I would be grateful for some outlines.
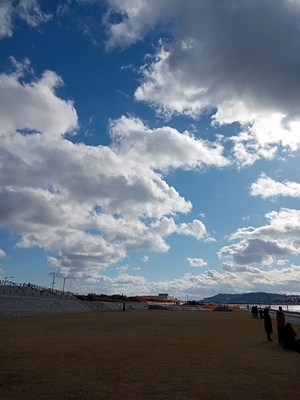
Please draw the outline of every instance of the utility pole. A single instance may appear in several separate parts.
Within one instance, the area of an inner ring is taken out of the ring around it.
[[[64,276],[63,281],[63,293],[64,295],[65,286],[65,282],[66,278]]]
[[[55,272],[51,273],[53,274],[52,289],[52,294],[54,292],[55,278]]]

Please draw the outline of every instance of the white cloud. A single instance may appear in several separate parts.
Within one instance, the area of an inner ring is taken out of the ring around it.
[[[195,267],[203,267],[207,265],[207,261],[206,263],[202,258],[187,258],[188,262],[189,262],[190,266]]]
[[[253,266],[245,265],[237,265],[227,261],[222,264],[222,270],[224,271],[240,273],[244,273],[255,274],[259,276],[263,274],[264,273],[261,269],[252,267]]]
[[[284,181],[283,183],[275,181],[264,174],[261,174],[257,181],[251,185],[251,190],[250,194],[253,196],[260,196],[263,198],[274,197],[279,196],[283,196],[300,197],[300,184],[296,182]]]
[[[118,267],[116,268],[120,275],[121,272],[122,274],[129,270],[129,266],[127,265],[123,265],[125,266]]]
[[[5,1],[5,0],[1,2],[0,7],[0,39],[5,37],[9,37],[13,35],[12,26],[12,15],[13,9],[12,4],[9,0]]]
[[[226,261],[223,265],[221,272],[209,268],[199,275],[185,274],[178,278],[169,280],[159,281],[149,281],[144,276],[130,275],[127,267],[120,269],[117,277],[113,278],[103,275],[91,277],[92,276],[82,273],[81,276],[87,286],[82,286],[82,283],[74,283],[79,286],[77,291],[114,294],[112,293],[125,293],[128,295],[135,295],[156,294],[161,292],[165,292],[181,299],[185,299],[188,292],[190,298],[198,299],[218,293],[241,293],[255,291],[261,291],[277,293],[282,293],[299,294],[300,266],[294,265],[279,266],[279,268],[260,268],[247,265],[239,265]]]
[[[26,21],[29,26],[35,27],[39,26],[41,23],[45,23],[46,22],[52,17],[51,14],[47,14],[41,11],[40,7],[39,6],[38,0],[19,0],[19,2],[16,8],[16,12],[20,18]]]
[[[19,18],[25,21],[29,25],[36,28],[41,24],[47,22],[52,16],[43,12],[40,8],[38,0],[1,0],[0,9],[0,39],[7,37],[11,37],[13,34],[14,25],[13,23],[15,19]]]
[[[289,266],[264,270],[248,266],[223,265],[223,271],[219,272],[213,269],[209,269],[199,275],[185,274],[180,278],[167,281],[151,282],[145,283],[141,291],[132,290],[131,294],[143,294],[165,292],[183,299],[185,299],[187,292],[191,298],[196,298],[200,299],[207,296],[218,293],[242,293],[254,291],[260,291],[282,293],[299,294],[300,266],[290,265]],[[144,293],[142,290],[149,290]]]
[[[170,39],[160,44],[154,56],[149,58],[141,69],[142,81],[135,93],[136,99],[151,104],[161,115],[183,114],[196,118],[208,112],[212,113],[212,123],[220,126],[236,122],[242,125],[241,133],[232,138],[234,144],[232,152],[239,166],[251,165],[260,158],[271,159],[275,157],[280,146],[294,151],[300,147],[299,131],[300,121],[300,113],[297,105],[300,99],[300,84],[297,66],[300,60],[300,51],[299,26],[293,22],[300,14],[300,2],[291,0],[270,2],[265,0],[259,2],[219,0],[212,2],[179,1],[175,0],[157,1],[148,2],[144,0],[130,1],[110,0],[110,13],[118,13],[122,21],[112,24],[106,19],[109,37],[107,47],[127,46],[143,39],[151,29],[157,26],[166,18]]]
[[[130,270],[135,271],[139,271],[142,269],[139,267],[133,267],[131,268],[130,269]]]
[[[289,263],[289,260],[287,259],[280,259],[278,260],[277,260],[276,264],[280,266],[287,265],[285,264]]]
[[[40,79],[22,83],[22,77],[28,72],[32,73],[28,59],[22,64],[12,60],[17,72],[10,75],[2,73],[0,77],[0,131],[1,137],[0,160],[0,227],[17,233],[21,236],[17,246],[25,248],[38,247],[54,251],[57,255],[48,259],[49,267],[65,277],[95,277],[102,268],[125,258],[129,251],[146,251],[167,252],[169,247],[164,238],[172,234],[189,235],[201,240],[213,240],[200,220],[176,224],[175,217],[181,213],[186,214],[192,210],[192,204],[166,183],[162,175],[158,173],[158,169],[180,168],[189,169],[204,166],[222,166],[228,163],[222,155],[222,146],[195,139],[192,135],[167,128],[151,130],[138,119],[122,117],[110,124],[112,142],[110,146],[89,146],[82,143],[74,145],[64,134],[77,128],[77,114],[72,102],[58,98],[54,89],[63,82],[54,71],[46,71]],[[172,146],[172,151],[164,157],[163,153],[156,154],[156,148]]]
[[[108,0],[109,7],[103,19],[103,22],[106,27],[108,36],[106,47],[109,50],[117,46],[126,47],[140,41],[150,31],[154,30],[162,22],[166,23],[172,15],[177,13],[175,8],[170,7],[169,1],[152,0],[150,4],[148,0]],[[117,23],[111,23],[112,17],[116,14],[121,17],[121,21]]]
[[[193,220],[192,223],[183,223],[178,226],[177,233],[190,236],[193,236],[198,239],[203,239],[204,237],[206,241],[215,241],[215,239],[211,237],[211,236],[207,234],[205,226],[201,221],[197,220]]]
[[[17,133],[3,139],[1,151],[3,163],[1,167],[1,215],[2,227],[11,229],[24,235],[19,245],[24,247],[39,246],[52,249],[61,253],[60,260],[72,258],[74,267],[76,263],[83,268],[91,260],[91,268],[105,266],[125,256],[126,251],[142,249],[150,251],[166,251],[168,247],[162,237],[181,230],[186,234],[191,234],[197,237],[206,236],[204,225],[177,226],[172,218],[157,220],[153,226],[147,226],[139,219],[139,215],[159,218],[165,214],[189,211],[191,205],[179,196],[175,190],[169,190],[168,185],[150,170],[142,170],[146,174],[140,175],[140,170],[134,162],[130,165],[107,148],[93,148],[83,145],[75,145],[67,140],[62,140],[55,137],[46,138],[38,134],[23,135]],[[159,181],[159,186],[152,184]],[[116,217],[108,213],[120,215]],[[89,234],[93,230],[95,235]]]
[[[222,167],[228,165],[229,161],[222,154],[224,149],[222,145],[217,141],[213,143],[206,140],[198,139],[191,133],[186,131],[182,133],[175,129],[168,126],[155,129],[151,129],[144,124],[140,119],[132,117],[130,118],[124,116],[116,120],[110,122],[110,128],[111,136],[113,139],[113,144],[112,149],[120,155],[136,162],[148,165],[155,169],[164,170],[174,168],[192,169],[207,166],[211,166]]]
[[[227,268],[223,266],[223,272],[219,272],[210,268],[200,275],[185,274],[181,278],[162,282],[151,282],[151,286],[159,291],[163,291],[184,298],[187,293],[191,296],[199,298],[209,296],[213,293],[241,293],[255,291],[261,291],[281,293],[288,293],[295,294],[299,293],[300,266],[291,265],[284,268],[263,270],[249,266],[235,267]]]
[[[4,250],[0,249],[0,258],[5,258],[6,256],[6,252],[5,254]]]
[[[145,278],[141,276],[131,275],[126,272],[119,274],[117,278],[111,278],[103,276],[97,279],[97,283],[101,285],[102,288],[104,288],[106,293],[112,293],[112,291],[115,293],[121,293],[125,292],[124,288],[126,289],[126,293],[133,294],[137,294],[137,287],[140,294],[141,293],[149,293],[151,287]]]
[[[299,254],[300,219],[298,210],[285,209],[268,213],[266,226],[241,228],[229,237],[234,243],[220,249],[219,256],[231,258],[223,263],[223,269],[220,273],[211,266],[201,275],[186,274],[179,279],[160,282],[148,282],[144,277],[129,275],[129,267],[120,268],[118,278],[99,277],[99,271],[123,259],[132,251],[168,251],[167,237],[174,234],[191,236],[202,241],[213,240],[202,221],[178,222],[180,214],[189,214],[193,204],[167,183],[165,176],[174,169],[192,170],[213,167],[222,168],[231,164],[224,151],[230,151],[239,167],[250,165],[260,159],[270,160],[278,155],[280,147],[293,151],[299,148],[300,113],[298,107],[300,98],[298,66],[299,62],[299,27],[294,22],[300,14],[300,2],[292,0],[270,2],[265,0],[259,2],[219,0],[208,2],[189,0],[147,0],[107,0],[109,8],[103,20],[108,34],[106,48],[111,50],[118,46],[123,48],[141,41],[150,32],[168,39],[159,41],[153,55],[147,56],[140,70],[140,82],[135,92],[135,98],[150,105],[163,117],[181,114],[197,119],[204,115],[211,117],[211,122],[220,132],[215,141],[202,140],[195,132],[183,131],[167,126],[154,129],[138,118],[123,116],[110,122],[111,146],[93,146],[72,143],[65,134],[78,130],[77,114],[73,102],[58,97],[57,88],[64,83],[55,71],[47,71],[40,77],[35,77],[28,60],[20,63],[13,59],[15,73],[0,75],[0,214],[1,228],[18,233],[21,239],[16,246],[27,248],[35,246],[53,251],[56,255],[48,258],[49,266],[62,276],[85,279],[91,284],[98,284],[106,291],[135,292],[137,287],[146,293],[157,292],[207,294],[218,291],[230,291],[273,288],[296,288],[295,278],[299,278],[299,266],[288,266],[284,256]],[[35,28],[52,17],[42,11],[37,0],[2,1],[0,5],[0,38],[12,36],[19,18]],[[287,181],[278,183],[263,175],[251,187],[251,196],[299,196],[299,184]],[[234,137],[222,132],[223,126],[237,121]],[[188,258],[191,266],[206,266],[204,259]],[[268,271],[263,268],[274,264],[281,268]],[[81,0],[82,4],[98,2],[94,0]],[[67,8],[61,7],[59,12],[66,12]]]
[[[161,220],[157,221],[151,225],[151,232],[168,235],[175,233],[184,235],[188,236],[192,236],[198,239],[198,240],[203,239],[206,241],[215,241],[207,232],[205,226],[202,222],[198,220],[194,220],[190,223],[183,223],[176,225],[174,220],[171,218],[163,217]]]
[[[15,73],[9,75],[4,73],[0,73],[0,135],[7,135],[12,133],[17,130],[34,130],[41,133],[45,133],[53,135],[61,135],[73,130],[77,127],[77,115],[72,102],[62,100],[56,96],[55,91],[56,87],[63,84],[62,79],[54,72],[46,70],[40,79],[27,83],[21,82],[22,74],[20,65]],[[28,61],[27,59],[24,69],[28,69]]]
[[[263,265],[267,265],[275,263],[277,258],[281,258],[286,255],[296,254],[300,254],[300,243],[299,239],[300,231],[300,211],[292,209],[282,208],[279,212],[273,211],[266,214],[265,216],[269,224],[256,228],[252,227],[239,228],[234,234],[230,235],[229,240],[239,240],[238,242],[221,248],[219,252],[219,257],[230,257],[236,265],[246,265],[256,263]]]

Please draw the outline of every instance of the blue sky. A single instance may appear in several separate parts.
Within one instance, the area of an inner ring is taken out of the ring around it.
[[[29,282],[49,286],[55,271],[57,288],[61,289],[65,277],[66,289],[81,293],[123,293],[129,295],[166,292],[177,297],[198,299],[221,292],[234,293],[261,291],[300,294],[300,181],[299,177],[300,117],[300,1],[228,0],[201,1],[185,0],[70,0],[66,1],[22,0],[0,0],[0,279],[12,276],[16,282]]]

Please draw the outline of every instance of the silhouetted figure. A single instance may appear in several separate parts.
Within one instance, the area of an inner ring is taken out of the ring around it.
[[[283,343],[283,339],[285,328],[285,316],[282,310],[282,308],[283,307],[279,306],[279,310],[276,313],[276,321],[277,325],[278,341],[279,345],[282,345]]]
[[[124,301],[123,306],[123,310],[125,313],[126,306]]]
[[[297,335],[290,323],[287,323],[284,329],[283,338],[283,344],[284,344],[283,348],[287,349],[291,349],[296,350],[297,344],[297,342],[295,336]]]
[[[252,306],[251,310],[252,316],[253,318],[257,318],[258,316],[258,310],[257,306]]]
[[[264,311],[261,309],[259,309],[259,313],[261,319],[262,318],[264,317]]]
[[[271,333],[273,333],[271,317],[270,317],[268,308],[266,307],[264,310],[264,325],[265,331],[267,335],[267,340],[271,342],[273,342],[273,340],[271,338]]]

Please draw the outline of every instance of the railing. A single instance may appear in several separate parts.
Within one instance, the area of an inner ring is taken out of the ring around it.
[[[26,294],[26,288],[27,288],[35,292],[41,296],[46,295],[51,297],[55,297],[59,296],[61,297],[65,296],[67,298],[74,300],[78,300],[74,293],[68,291],[56,290],[46,287],[35,284],[29,283],[19,283],[11,281],[10,281],[6,280],[0,280],[0,286],[15,287],[13,288],[19,289]]]
[[[22,286],[24,285],[22,284],[11,281],[6,280],[2,280],[2,282],[0,279],[0,285],[5,286],[12,286],[17,288],[21,288],[19,289],[24,290]]]
[[[11,281],[9,281],[6,279],[4,280],[0,280],[0,285],[7,286],[18,286],[19,284],[15,282]]]

